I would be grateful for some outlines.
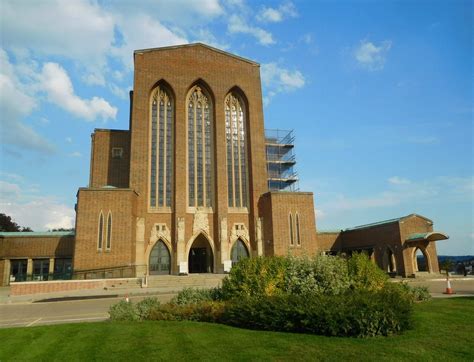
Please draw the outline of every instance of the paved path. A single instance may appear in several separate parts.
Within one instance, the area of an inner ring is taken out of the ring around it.
[[[28,327],[38,325],[42,325],[62,323],[85,322],[101,321],[108,318],[108,310],[111,305],[116,303],[124,297],[109,298],[52,302],[0,304],[0,328],[11,327]],[[162,302],[168,302],[175,294],[161,294],[155,296]],[[129,298],[135,302],[141,300],[143,296]]]
[[[441,277],[434,279],[405,279],[410,285],[415,286],[427,286],[429,290],[433,297],[443,297],[447,295],[443,294],[446,289],[446,278]],[[452,288],[456,296],[474,296],[474,277],[461,278],[457,277],[458,278],[451,278],[450,280]]]

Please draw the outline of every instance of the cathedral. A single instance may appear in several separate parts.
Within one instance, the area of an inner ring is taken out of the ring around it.
[[[365,252],[382,268],[393,275],[412,276],[419,272],[439,272],[435,241],[448,238],[445,234],[433,231],[433,221],[415,214],[338,231],[317,232],[313,193],[299,191],[295,172],[294,139],[291,131],[265,130],[259,63],[202,44],[199,43],[134,51],[134,85],[130,95],[129,130],[95,129],[91,137],[90,185],[79,188],[77,195],[75,232],[26,233],[0,233],[0,281],[2,285],[32,281],[42,282],[60,279],[89,279],[125,277],[139,278],[162,274],[187,275],[191,273],[227,273],[241,258],[278,255],[350,254],[354,252]]]

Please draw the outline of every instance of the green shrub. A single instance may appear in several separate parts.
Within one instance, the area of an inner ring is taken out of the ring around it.
[[[205,301],[212,301],[221,299],[221,291],[218,287],[216,288],[205,289],[193,288],[185,288],[178,293],[171,301],[171,303],[179,305],[193,304]]]
[[[426,301],[431,299],[431,295],[427,286],[414,286],[412,287],[411,288],[411,293],[413,297],[414,301]]]
[[[223,299],[228,299],[240,297],[259,296],[269,296],[283,293],[285,282],[285,275],[289,258],[281,257],[258,257],[243,259],[232,268],[230,274],[223,280],[222,287],[222,295]]]
[[[405,282],[402,282],[398,283],[390,283],[395,285],[390,287],[397,288],[402,292],[404,293],[412,299],[412,301],[424,301],[429,300],[431,299],[431,295],[427,286],[411,286],[407,283]]]
[[[157,298],[153,297],[147,297],[142,300],[136,304],[136,311],[139,319],[144,320],[148,319],[151,311],[159,307],[160,303]]]
[[[151,310],[148,319],[151,320],[176,320],[178,321],[187,320],[205,322],[219,322],[223,313],[224,307],[224,302],[208,301],[202,301],[202,302],[183,304],[179,304],[167,303]]]
[[[388,275],[373,262],[369,259],[368,255],[361,253],[354,253],[347,261],[347,265],[350,281],[351,279],[351,287],[355,289],[372,290],[378,290],[383,288],[389,279]]]
[[[285,274],[285,292],[291,294],[332,294],[339,294],[344,292],[348,289],[350,284],[345,260],[339,257],[321,255],[323,256],[317,256],[311,259],[307,257],[288,257],[288,261]]]
[[[135,307],[132,302],[127,302],[123,300],[114,305],[110,306],[109,311],[110,319],[113,321],[134,321],[139,320],[139,316]]]
[[[242,298],[230,301],[224,309],[221,321],[226,324],[246,328],[264,330],[310,333],[331,336],[342,336],[365,337],[398,333],[410,327],[412,306],[411,299],[404,294],[393,288],[384,288],[377,291],[357,290],[335,295],[317,295],[311,298],[301,295],[279,295]]]

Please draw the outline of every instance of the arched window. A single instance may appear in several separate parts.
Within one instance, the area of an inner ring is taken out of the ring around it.
[[[293,220],[292,215],[293,214],[289,213],[289,227],[290,241],[290,245],[294,245],[294,241],[293,228]]]
[[[240,239],[237,239],[237,240],[234,244],[231,250],[231,256],[232,264],[233,266],[238,263],[241,259],[247,258],[249,257],[249,253],[246,246],[245,245]]]
[[[106,250],[110,250],[111,246],[111,242],[112,224],[112,218],[111,213],[109,210],[107,221],[107,225],[106,242]]]
[[[190,207],[212,207],[213,194],[212,193],[213,188],[212,155],[213,142],[212,141],[213,129],[212,112],[212,105],[209,94],[198,86],[194,86],[190,92],[187,101],[187,118],[188,140],[188,198]]]
[[[173,126],[173,99],[170,92],[164,86],[157,86],[153,91],[151,97],[151,130],[150,134],[151,140],[151,148],[150,191],[150,208],[171,207],[172,169],[172,156],[173,134],[172,130]]]
[[[296,243],[297,245],[301,245],[300,234],[300,228],[299,219],[299,215],[297,212],[295,217],[296,219]]]
[[[103,235],[104,223],[104,219],[102,211],[101,211],[99,216],[98,233],[98,247],[97,247],[99,251],[102,251],[103,243]]]
[[[245,110],[243,101],[235,94],[231,93],[225,98],[225,114],[227,154],[228,201],[229,207],[247,207],[248,203],[247,176],[247,147],[245,119]]]

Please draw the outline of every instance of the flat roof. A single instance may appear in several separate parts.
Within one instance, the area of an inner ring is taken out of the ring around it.
[[[48,237],[67,236],[75,236],[75,231],[52,231],[50,232],[0,232],[0,237]]]

